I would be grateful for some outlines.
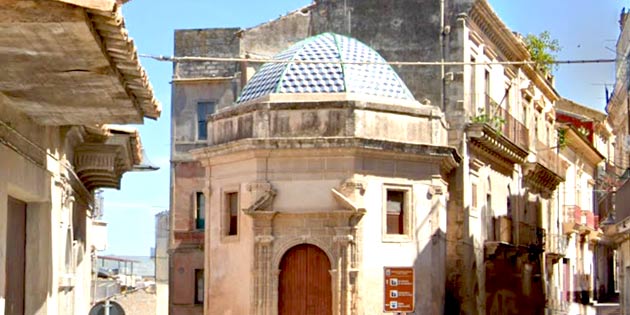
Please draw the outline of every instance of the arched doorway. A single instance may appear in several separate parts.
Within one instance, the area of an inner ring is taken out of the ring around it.
[[[331,268],[330,262],[326,254],[316,246],[308,244],[302,244],[291,248],[284,255],[280,264],[280,270],[278,304],[279,315],[291,315],[295,314],[314,315],[332,315],[332,295],[331,276],[329,271]]]

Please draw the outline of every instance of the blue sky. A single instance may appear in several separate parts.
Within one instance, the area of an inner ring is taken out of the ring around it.
[[[121,191],[105,190],[105,219],[109,224],[109,247],[105,254],[148,256],[155,241],[155,214],[168,209],[169,204],[170,112],[170,101],[172,64],[142,58],[142,63],[149,75],[157,98],[161,101],[163,109],[162,116],[158,121],[146,120],[144,125],[138,126],[148,158],[162,169],[154,172],[124,174]],[[308,0],[268,0],[233,0],[229,1],[211,0],[134,0],[125,5],[123,11],[129,33],[133,37],[139,53],[155,55],[173,55],[173,33],[175,29],[226,27],[250,27],[265,22],[310,3]],[[491,5],[506,24],[514,31],[524,34],[532,33],[537,34],[547,29],[554,38],[558,39],[562,48],[557,59],[585,59],[614,58],[615,43],[619,32],[618,21],[623,1],[565,0],[490,0]],[[556,88],[562,96],[601,110],[605,105],[603,84],[614,83],[614,64],[594,64],[590,65],[562,65],[556,72]]]

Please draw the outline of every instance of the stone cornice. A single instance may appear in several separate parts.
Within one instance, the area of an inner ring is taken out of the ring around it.
[[[260,155],[281,154],[285,151],[293,152],[302,150],[311,152],[316,151],[331,151],[335,152],[346,151],[350,154],[359,154],[382,155],[388,158],[420,160],[428,163],[439,164],[443,172],[447,173],[459,165],[461,158],[456,149],[451,147],[397,142],[382,140],[353,137],[332,137],[326,138],[316,137],[312,138],[306,137],[295,137],[291,138],[280,138],[244,139],[190,151],[193,157],[205,164],[223,163],[225,161],[234,159],[234,154]]]
[[[506,57],[510,60],[528,60],[530,57],[527,49],[520,39],[519,39],[509,30],[492,9],[485,0],[477,1],[476,0],[470,13],[470,17],[472,21],[489,39],[502,53]]]
[[[423,105],[419,103],[409,104],[388,104],[359,101],[351,101],[347,100],[339,101],[330,100],[330,101],[280,102],[250,102],[234,106],[228,107],[208,117],[208,121],[211,122],[242,114],[263,110],[295,110],[318,109],[341,109],[343,108],[357,110],[370,110],[376,112],[399,114],[415,117],[419,117],[435,119],[439,119],[442,125],[446,127],[448,124],[443,113],[439,108],[429,105]]]
[[[599,163],[605,159],[605,158],[587,139],[572,126],[558,128],[561,130],[566,130],[566,141],[567,145],[575,151],[579,155],[585,158],[589,163],[592,167],[596,167]]]
[[[102,187],[119,189],[122,175],[131,169],[142,161],[142,155],[139,135],[136,130],[113,127],[85,127],[81,129],[84,142],[77,145],[74,149],[74,167],[76,172],[84,186],[89,190]]]
[[[523,61],[530,60],[531,57],[523,41],[519,38],[503,23],[490,6],[486,0],[480,0],[475,2],[470,12],[470,19],[488,38],[508,60],[517,61]],[[523,65],[522,69],[541,91],[553,102],[558,100],[559,96],[549,81],[544,78],[532,65]]]

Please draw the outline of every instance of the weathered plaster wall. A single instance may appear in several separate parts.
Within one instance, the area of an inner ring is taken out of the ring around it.
[[[376,50],[388,61],[438,61],[441,55],[438,42],[439,38],[440,12],[439,1],[430,1],[408,0],[388,2],[373,0],[361,0],[339,1],[326,0],[317,2],[311,13],[311,22],[312,34],[317,34],[329,31],[353,37],[363,42]],[[441,80],[439,67],[394,67],[396,71],[407,85],[416,99],[421,100],[428,98],[434,106],[440,104],[440,98]]]
[[[252,314],[250,302],[252,290],[253,246],[253,233],[251,223],[251,219],[240,210],[244,208],[243,202],[246,191],[246,183],[252,182],[257,179],[259,164],[264,161],[250,160],[237,160],[232,163],[221,164],[211,167],[209,177],[210,187],[212,193],[206,208],[207,222],[213,222],[206,226],[206,239],[210,241],[205,245],[206,265],[208,271],[205,276],[206,282],[206,301],[205,308],[207,314]],[[233,236],[227,236],[225,205],[225,196],[227,192],[238,192],[239,200],[237,226],[238,234]]]
[[[290,13],[277,19],[242,31],[239,35],[241,39],[240,54],[249,55],[253,58],[266,57],[271,57],[294,44],[311,35],[309,24],[311,19],[311,7],[306,7]],[[261,65],[251,65],[255,67]]]
[[[241,29],[237,28],[218,28],[214,29],[204,29],[176,30],[175,35],[174,50],[175,56],[200,56],[223,57],[233,57],[239,55],[239,39],[236,34]],[[204,61],[202,62],[196,62],[174,63],[174,79],[185,78],[212,77],[231,77],[237,70],[237,66],[233,63]]]
[[[418,310],[431,310],[438,314],[443,312],[445,270],[436,266],[445,266],[446,248],[444,237],[446,226],[446,196],[433,194],[433,176],[440,173],[439,167],[410,159],[386,159],[382,157],[343,155],[312,150],[305,151],[266,153],[267,157],[241,160],[236,156],[232,159],[222,157],[220,162],[211,166],[210,183],[213,193],[209,208],[209,221],[217,223],[208,227],[209,250],[205,254],[211,271],[206,275],[208,295],[207,310],[212,314],[253,312],[248,303],[234,304],[233,299],[248,301],[252,298],[250,285],[258,275],[252,271],[254,257],[251,218],[241,211],[239,215],[239,233],[237,237],[223,235],[223,196],[226,191],[240,191],[240,209],[246,208],[253,201],[247,192],[248,183],[255,181],[269,182],[277,194],[270,210],[278,211],[273,220],[272,270],[276,270],[282,256],[292,245],[303,243],[315,244],[335,260],[331,261],[333,268],[338,263],[334,240],[339,227],[332,210],[342,210],[330,191],[349,177],[365,183],[364,203],[368,212],[360,221],[357,241],[358,252],[359,290],[354,310],[360,313],[370,314],[381,312],[383,291],[382,279],[384,266],[413,266],[416,271],[416,304]],[[383,184],[396,184],[411,188],[413,192],[413,236],[408,242],[383,241]],[[277,292],[272,290],[275,300]]]
[[[203,192],[205,188],[205,171],[198,162],[176,162],[174,166],[176,175],[174,179],[174,188],[172,192],[172,207],[173,211],[171,215],[171,223],[172,231],[186,231],[195,230],[195,218],[196,192]]]
[[[203,304],[195,304],[195,269],[204,269],[203,251],[197,248],[191,249],[182,249],[178,251],[176,255],[171,256],[171,271],[170,278],[172,279],[171,286],[168,291],[170,295],[170,313],[186,315],[199,314],[203,314]]]
[[[217,111],[231,105],[235,98],[232,88],[232,84],[230,80],[221,80],[217,81],[183,82],[174,82],[172,90],[172,143],[173,149],[172,160],[190,160],[188,153],[189,150],[205,146],[207,141],[198,139],[198,127],[197,106],[198,102],[215,102]]]

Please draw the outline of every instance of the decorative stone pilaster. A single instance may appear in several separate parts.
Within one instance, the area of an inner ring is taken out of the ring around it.
[[[278,212],[267,210],[270,208],[276,193],[268,182],[255,182],[247,185],[247,190],[249,193],[249,206],[242,210],[253,219],[254,248],[253,287],[251,306],[252,314],[263,315],[268,315],[272,314],[273,303],[275,298],[274,291],[274,278],[272,270],[272,254],[274,237],[273,234],[273,219]]]
[[[332,262],[332,266],[331,274],[333,282],[333,310],[335,314],[356,314],[361,312],[357,309],[358,291],[358,270],[360,265],[357,240],[359,222],[366,212],[364,204],[364,195],[366,187],[365,183],[350,177],[331,190],[334,198],[345,210],[337,212],[335,232],[333,239],[336,261]]]
[[[254,278],[254,295],[252,309],[254,310],[254,314],[262,315],[271,314],[270,310],[273,300],[273,295],[271,291],[272,285],[271,256],[272,244],[274,237],[270,235],[260,235],[255,237],[255,241]]]
[[[348,234],[351,232],[351,228],[347,227],[339,227],[335,229],[335,235],[333,238],[335,253],[337,260],[334,267],[337,272],[337,278],[333,277],[335,284],[334,298],[337,302],[338,308],[336,314],[344,315],[347,314],[352,314],[351,307],[353,296],[357,292],[352,292],[350,281],[351,259],[351,244],[354,239],[352,235]]]

